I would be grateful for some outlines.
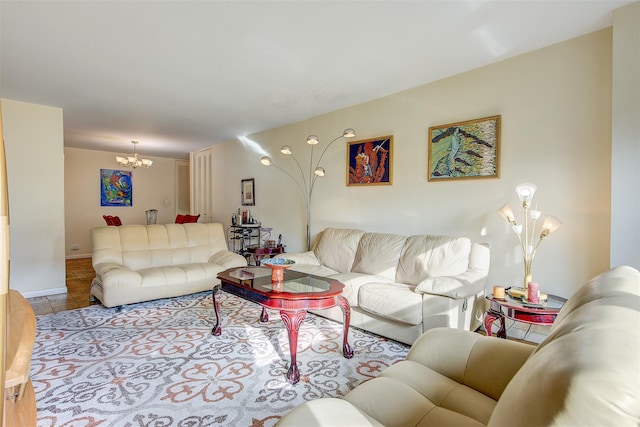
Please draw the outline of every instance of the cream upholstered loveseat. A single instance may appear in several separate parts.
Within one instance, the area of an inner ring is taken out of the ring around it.
[[[564,426],[569,427],[596,426],[637,427],[640,423],[640,272],[630,267],[618,267],[600,275],[583,286],[566,302],[545,340],[537,347],[525,343],[484,336],[477,333],[447,328],[439,328],[428,331],[415,342],[405,360],[387,368],[377,377],[358,386],[341,399],[327,398],[307,402],[285,415],[277,427],[346,426],[426,427],[433,426]]]
[[[471,242],[468,238],[430,235],[407,236],[395,234],[375,233],[352,229],[326,228],[316,237],[311,251],[300,254],[284,254],[277,256],[295,260],[292,270],[333,278],[346,285],[343,292],[351,307],[351,325],[410,345],[426,330],[436,327],[450,327],[464,329],[475,329],[480,325],[484,311],[484,289],[489,267],[489,249],[487,245]],[[343,318],[341,309],[337,307],[328,310],[313,312],[340,322]]]
[[[98,227],[90,231],[92,250],[92,262],[96,275],[91,285],[90,296],[98,298],[106,307],[111,307],[162,298],[173,297],[212,289],[219,281],[216,274],[228,268],[243,266],[247,263],[244,257],[228,250],[223,228],[219,223],[190,223],[186,224],[142,225],[128,225],[117,227]]]

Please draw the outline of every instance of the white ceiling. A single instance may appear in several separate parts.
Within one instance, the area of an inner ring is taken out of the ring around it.
[[[291,123],[407,89],[610,26],[613,10],[634,0],[428,1],[308,1],[300,0],[278,1],[23,1],[0,0],[0,97],[64,108],[65,146],[127,153],[131,151],[130,140],[139,140],[138,151],[144,155],[185,158],[188,152],[245,135]]]

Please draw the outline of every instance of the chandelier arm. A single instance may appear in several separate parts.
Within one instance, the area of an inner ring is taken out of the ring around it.
[[[309,171],[309,189],[308,187],[309,196],[310,198],[311,193],[311,189],[313,186],[313,181],[312,177],[314,176],[313,171],[313,160],[314,148],[315,144],[313,144],[312,143],[310,152]]]
[[[534,257],[537,250],[541,243],[543,239],[543,237],[540,237],[535,247],[532,252],[531,259],[532,261]]]
[[[529,245],[530,247],[529,233],[528,206],[525,201],[525,203],[523,203],[524,213],[524,224],[525,230],[524,228],[525,244],[524,248],[525,252],[525,258],[529,260]]]
[[[530,243],[533,244],[534,239],[534,235],[536,227],[536,221],[538,221],[534,219],[532,222],[531,231],[529,239]],[[536,246],[537,249],[537,245],[538,247],[540,241],[538,241],[538,243]]]
[[[296,178],[291,174],[282,168],[277,165],[273,163],[272,162],[270,166],[272,166],[281,171],[291,178],[296,184],[301,192],[305,201],[305,205],[306,205],[308,210],[308,208],[309,204],[307,195],[304,188]]]
[[[522,241],[522,238],[520,234],[516,233],[517,236],[520,244],[521,249],[526,260],[527,253],[526,255],[526,249],[525,242]]]
[[[325,147],[320,156],[316,164],[316,167],[318,167],[325,153],[330,146],[336,141],[344,137],[343,135],[340,135],[333,140]],[[312,162],[313,161],[309,162],[312,163]]]
[[[309,200],[311,200],[312,195],[315,183],[318,177],[319,176],[314,174],[312,179],[309,191]]]
[[[306,178],[303,172],[301,165],[297,159],[293,154],[290,154],[291,157],[295,162],[300,172],[300,175],[302,179],[304,185],[302,186],[298,183],[304,194],[307,190],[307,183]],[[290,176],[295,180],[291,174]],[[282,170],[282,169],[278,167],[278,168]]]

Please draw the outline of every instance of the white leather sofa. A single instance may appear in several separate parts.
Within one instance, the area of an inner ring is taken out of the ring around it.
[[[352,229],[326,228],[316,237],[311,251],[299,254],[286,253],[277,256],[294,260],[296,264],[290,269],[312,274],[333,278],[346,285],[343,293],[351,307],[351,325],[411,345],[424,331],[437,327],[449,327],[472,330],[480,326],[485,308],[484,293],[490,258],[488,245],[472,242],[468,238],[430,235],[405,236],[393,234],[375,233]],[[341,322],[343,318],[341,308],[317,311],[313,313]]]
[[[595,426],[637,427],[640,423],[640,272],[627,266],[613,269],[598,276],[580,288],[565,304],[545,340],[537,347],[525,343],[484,336],[477,333],[447,328],[430,329],[416,341],[405,360],[387,368],[377,377],[358,386],[341,399],[327,398],[307,402],[285,415],[276,426],[281,427],[324,426],[328,427],[345,426],[429,427],[434,426],[564,426],[568,427]]]
[[[190,223],[186,224],[142,225],[126,225],[118,227],[98,227],[90,231],[92,250],[92,262],[96,275],[91,286],[90,297],[99,299],[105,307],[111,307],[162,298],[173,297],[212,289],[219,281],[216,274],[228,268],[244,266],[248,263],[244,257],[228,250],[223,228],[220,223]]]

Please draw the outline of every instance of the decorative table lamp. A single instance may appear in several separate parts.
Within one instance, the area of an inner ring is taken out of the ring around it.
[[[549,215],[545,216],[541,227],[538,239],[534,247],[534,239],[536,231],[536,222],[541,216],[542,212],[536,209],[531,209],[530,206],[534,194],[537,189],[536,185],[529,183],[523,183],[518,185],[515,189],[524,210],[523,224],[518,224],[510,206],[506,204],[499,209],[498,213],[508,221],[512,226],[513,231],[517,234],[522,249],[524,262],[524,282],[523,286],[526,294],[528,283],[532,281],[532,263],[538,248],[543,239],[562,225],[562,222],[556,217]]]

